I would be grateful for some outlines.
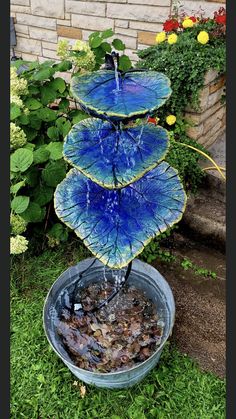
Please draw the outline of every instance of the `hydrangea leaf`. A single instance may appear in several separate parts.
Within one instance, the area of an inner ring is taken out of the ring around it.
[[[105,189],[87,178],[75,168],[71,169],[64,180],[58,185],[55,194],[55,209],[58,216],[66,225],[72,228],[94,255],[106,265],[112,268],[117,269],[124,267],[139,254],[152,238],[164,231],[181,219],[186,203],[186,196],[176,170],[165,162],[161,162],[157,167],[150,171],[139,180],[123,189],[113,190]]]
[[[72,77],[71,90],[73,95],[77,99],[84,110],[95,116],[99,116],[100,118],[117,120],[137,118],[139,116],[141,117],[153,112],[166,102],[171,93],[170,80],[164,74],[154,71],[143,72],[139,71],[129,71],[123,74],[118,73],[119,91],[117,87],[115,72],[111,70],[100,70],[98,71],[78,76]]]
[[[83,174],[102,186],[111,189],[121,188],[139,179],[148,171],[155,167],[160,161],[164,159],[168,149],[168,132],[161,127],[150,124],[141,125],[133,127],[127,127],[120,130],[114,124],[94,118],[89,118],[73,126],[66,139],[64,145],[64,158],[71,164],[80,170]]]

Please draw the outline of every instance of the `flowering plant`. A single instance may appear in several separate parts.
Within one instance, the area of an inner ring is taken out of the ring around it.
[[[163,25],[163,31],[157,34],[157,41],[155,45],[146,49],[137,52],[141,60],[137,63],[137,67],[165,73],[171,80],[172,95],[159,111],[149,119],[149,123],[154,123],[157,116],[160,121],[160,125],[165,127],[177,142],[173,143],[167,156],[168,162],[178,169],[186,189],[195,192],[203,176],[202,172],[198,164],[199,156],[193,152],[178,145],[179,141],[197,148],[201,148],[199,144],[187,136],[188,123],[184,117],[186,106],[190,105],[197,110],[199,101],[199,91],[203,88],[205,75],[209,69],[216,69],[220,75],[225,72],[226,62],[225,34],[226,28],[226,14],[224,9],[220,8],[211,18],[205,18],[200,14],[188,17],[186,13],[176,13],[168,18]]]
[[[11,229],[11,243],[10,254],[17,254],[24,253],[28,247],[28,239],[33,237],[37,250],[41,250],[46,243],[50,247],[57,246],[60,242],[67,241],[69,229],[61,224],[55,216],[53,205],[53,195],[56,187],[66,175],[67,165],[62,157],[63,139],[75,123],[88,117],[77,105],[70,96],[70,84],[59,76],[60,72],[73,71],[80,72],[93,71],[105,63],[105,54],[111,52],[113,48],[119,51],[125,51],[125,44],[118,38],[113,39],[111,44],[105,41],[114,35],[113,30],[109,29],[105,31],[92,33],[89,38],[89,43],[78,40],[71,46],[67,40],[60,41],[58,45],[58,54],[62,60],[58,63],[48,60],[41,64],[37,62],[27,62],[20,60],[15,61],[10,70],[11,81],[10,88],[11,103],[10,110],[10,147],[11,213],[10,219]],[[131,64],[129,57],[124,54],[120,56],[119,68],[124,71],[130,68]]]
[[[10,222],[11,228],[10,253],[19,255],[28,249],[29,230],[33,231],[36,235],[37,241],[41,243],[45,240],[40,239],[40,230],[49,240],[53,237],[62,241],[67,238],[68,233],[66,229],[53,218],[52,202],[54,189],[59,181],[65,177],[67,167],[62,159],[62,138],[70,129],[71,123],[76,116],[82,118],[84,114],[80,111],[69,111],[69,86],[61,77],[54,77],[56,72],[65,71],[71,69],[71,64],[65,61],[58,64],[48,61],[42,64],[35,62],[28,63],[18,60],[10,67],[10,121],[10,146],[11,154],[10,158],[11,202],[11,209]],[[52,104],[55,100],[59,101],[57,109],[53,109]]]
[[[103,31],[98,31],[91,33],[87,42],[80,40],[75,41],[73,45],[67,40],[62,39],[58,43],[57,54],[61,59],[70,61],[74,67],[73,70],[73,74],[78,72],[82,73],[97,70],[105,63],[105,57],[107,53],[110,54],[112,50],[116,50],[120,53],[119,62],[119,70],[125,71],[131,68],[132,64],[130,58],[123,53],[126,47],[121,39],[115,38],[109,44],[108,39],[114,35],[113,29],[108,29]]]
[[[78,71],[84,72],[87,71],[93,71],[96,63],[95,56],[93,52],[87,43],[80,40],[75,41],[73,47],[68,40],[62,40],[58,41],[57,53],[60,58],[64,60],[69,60],[77,67]]]
[[[176,36],[180,34],[187,29],[191,29],[196,26],[194,33],[196,37],[197,41],[204,45],[208,42],[211,37],[223,35],[225,34],[226,22],[226,12],[225,8],[221,7],[218,11],[214,12],[213,18],[205,18],[201,15],[197,16],[188,16],[184,13],[180,14],[175,14],[167,19],[163,24],[163,32],[158,33],[156,39],[157,43],[163,42],[167,40],[169,44],[173,44],[177,42]],[[169,42],[170,37],[174,37],[175,41],[173,42]],[[204,25],[206,26],[206,30],[202,30]],[[206,31],[209,30],[209,33]],[[200,34],[200,37],[197,36]],[[199,33],[195,33],[196,31]]]
[[[225,48],[226,16],[225,9],[221,7],[211,18],[204,18],[203,14],[188,16],[184,12],[175,14],[169,17],[163,25],[163,31],[156,35],[156,45],[138,52],[138,56],[142,59],[136,66],[164,72],[170,79],[173,92],[169,99],[159,112],[163,122],[168,114],[176,115],[181,114],[189,103],[197,110],[198,104],[198,99],[199,91],[203,86],[205,73],[210,69],[216,69],[220,73],[225,73]]]

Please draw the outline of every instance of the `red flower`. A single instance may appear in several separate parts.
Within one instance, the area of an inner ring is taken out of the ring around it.
[[[163,29],[165,32],[169,32],[174,30],[178,28],[179,26],[179,24],[177,20],[175,19],[170,19],[165,21],[163,25]]]
[[[153,123],[155,126],[157,122],[156,123],[156,118],[152,117],[148,117],[148,123]]]
[[[219,24],[226,25],[226,11],[224,7],[220,7],[218,11],[219,12],[214,12],[214,18],[215,22]]]
[[[195,16],[192,16],[188,18],[191,20],[195,23],[197,20]]]
[[[227,25],[226,24],[226,15],[219,15],[215,17],[215,21],[219,24]]]

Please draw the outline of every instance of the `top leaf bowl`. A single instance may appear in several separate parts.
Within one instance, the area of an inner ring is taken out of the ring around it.
[[[129,120],[145,116],[152,113],[157,109],[164,104],[171,94],[170,81],[164,74],[154,71],[143,72],[139,71],[132,71],[124,73],[116,73],[112,70],[100,70],[95,72],[73,77],[71,84],[71,92],[82,108],[91,115],[103,119],[108,119],[114,121]]]

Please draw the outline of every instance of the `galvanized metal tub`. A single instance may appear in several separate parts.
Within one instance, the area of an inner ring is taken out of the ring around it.
[[[52,348],[77,378],[88,384],[93,384],[99,387],[112,388],[122,388],[129,387],[141,381],[158,362],[165,343],[172,332],[175,316],[175,305],[172,292],[168,284],[161,274],[154,268],[148,264],[136,259],[133,261],[131,273],[128,279],[128,283],[133,284],[137,287],[145,291],[146,295],[157,305],[159,313],[164,322],[164,331],[161,343],[156,352],[147,360],[128,370],[109,373],[99,373],[89,371],[76,367],[63,346],[60,338],[57,333],[55,325],[55,320],[58,315],[59,309],[69,301],[70,296],[70,292],[78,278],[79,274],[88,268],[94,260],[94,258],[88,258],[79,263],[75,266],[71,267],[61,274],[52,286],[46,298],[43,313],[43,320],[45,332],[48,340]],[[85,286],[92,282],[97,282],[102,276],[104,266],[100,261],[96,260],[93,265],[81,279],[81,287]],[[109,280],[109,271],[106,275]]]

